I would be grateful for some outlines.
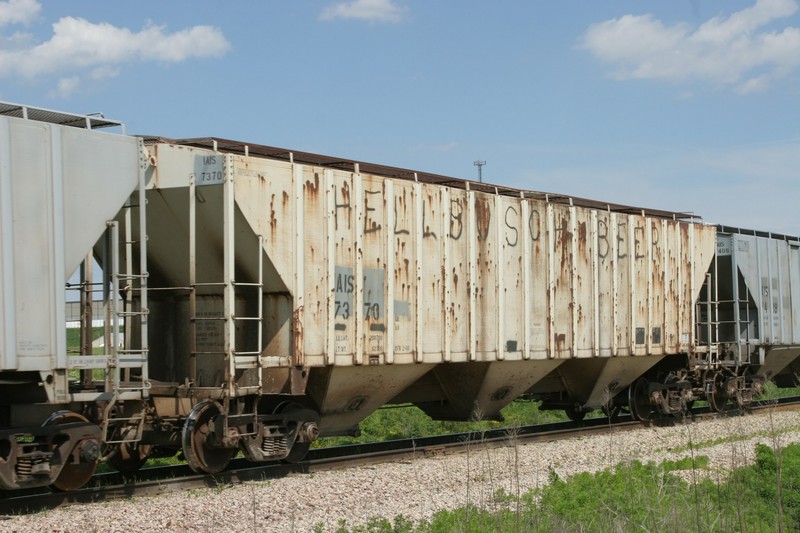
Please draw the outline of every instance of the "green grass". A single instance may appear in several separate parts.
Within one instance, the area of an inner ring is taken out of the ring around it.
[[[800,425],[785,427],[780,429],[750,433],[742,435],[734,435],[696,442],[669,450],[674,453],[680,453],[694,449],[694,450],[716,446],[721,444],[745,441],[757,436],[766,437],[770,437],[782,434],[794,432],[800,430]]]
[[[790,388],[780,388],[772,382],[766,382],[764,394],[756,398],[759,400],[765,400],[776,399],[793,396],[800,396],[800,387]]]
[[[562,411],[539,410],[540,402],[524,401],[517,401],[511,403],[501,411],[505,421],[455,422],[433,420],[420,409],[414,406],[391,407],[379,409],[361,422],[359,437],[334,437],[318,439],[313,446],[323,447],[438,435],[450,433],[457,433],[495,429],[568,420]]]
[[[314,447],[323,447],[438,435],[443,434],[486,430],[562,421],[569,420],[562,410],[540,410],[541,401],[513,401],[501,411],[504,421],[458,422],[434,421],[420,409],[414,406],[387,407],[378,410],[362,421],[360,425],[360,435],[356,437],[333,437],[320,439],[314,443]],[[758,399],[774,399],[783,397],[800,395],[800,388],[779,388],[772,383],[767,383],[764,394]],[[587,418],[599,418],[605,416],[600,409],[587,413]],[[694,448],[714,445],[720,443],[714,440],[704,443],[695,444]]]
[[[66,343],[68,355],[77,355],[81,353],[80,336],[80,328],[66,328]],[[104,335],[104,327],[92,327],[92,341],[96,340],[100,338]],[[102,380],[106,377],[103,369],[93,369],[92,374],[93,380]],[[92,355],[102,355],[108,352],[102,347],[92,347]],[[69,376],[74,379],[79,379],[79,370],[69,370]]]
[[[718,485],[705,476],[699,476],[696,484],[687,483],[678,473],[693,470],[702,472],[708,468],[708,459],[703,456],[658,464],[633,461],[595,473],[582,473],[563,480],[551,471],[550,484],[517,497],[497,491],[491,509],[469,506],[438,512],[432,519],[414,522],[402,516],[389,520],[376,518],[361,526],[350,526],[344,521],[339,521],[337,533],[434,533],[455,531],[473,533],[519,531],[530,532],[591,532],[688,531],[713,532],[746,531],[750,532],[797,531],[800,525],[800,446],[795,444],[778,451],[763,445],[756,446],[755,465],[737,468]],[[319,523],[314,530],[323,531],[324,525]]]
[[[79,354],[81,350],[80,339],[80,328],[66,328],[66,339],[67,353],[73,355]],[[104,327],[92,327],[92,341],[96,340],[100,338],[104,335]],[[103,347],[93,347],[91,352],[95,355],[101,355],[106,353]],[[121,328],[119,332],[123,332]]]

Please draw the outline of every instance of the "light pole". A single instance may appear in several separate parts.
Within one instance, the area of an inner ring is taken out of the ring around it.
[[[478,167],[478,172],[479,180],[482,184],[482,168],[485,164],[486,166],[486,161],[476,160],[473,164]]]

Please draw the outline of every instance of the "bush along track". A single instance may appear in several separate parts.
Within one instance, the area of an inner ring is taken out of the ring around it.
[[[800,530],[800,443],[777,450],[759,443],[755,448],[756,460],[753,465],[736,468],[719,484],[705,474],[709,458],[702,456],[657,464],[632,461],[594,473],[582,473],[562,480],[552,471],[549,484],[518,496],[498,491],[488,509],[471,506],[439,512],[430,519],[414,522],[401,515],[392,519],[374,519],[363,525],[349,527],[346,521],[339,521],[337,533],[433,533],[455,531],[478,533],[520,531],[550,532],[555,531],[682,531],[721,532],[736,531],[767,532]],[[317,524],[316,531],[329,531],[330,525]]]

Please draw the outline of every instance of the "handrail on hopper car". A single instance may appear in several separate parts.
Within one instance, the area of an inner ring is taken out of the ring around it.
[[[405,180],[416,181],[469,190],[509,196],[545,200],[552,203],[580,206],[616,212],[691,222],[702,221],[702,217],[693,213],[677,212],[617,204],[558,194],[504,187],[436,174],[336,157],[255,144],[214,137],[175,139],[156,136],[142,136],[146,145],[162,143],[209,149],[220,152],[249,156],[254,156],[279,160],[366,173]]]
[[[125,135],[125,127],[123,122],[107,119],[100,113],[83,115],[57,111],[26,105],[0,101],[0,115],[15,117],[60,125],[94,130],[95,129],[111,127],[119,127],[121,134]]]
[[[791,245],[796,246],[800,246],[800,236],[789,235],[771,232],[749,229],[719,224],[715,226],[719,233],[737,234],[769,238],[771,239],[787,241]]]

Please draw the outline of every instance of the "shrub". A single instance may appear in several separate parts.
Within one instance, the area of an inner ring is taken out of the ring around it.
[[[375,519],[367,524],[348,529],[342,523],[338,532],[381,533],[441,533],[455,531],[470,533],[521,531],[549,532],[554,531],[677,531],[690,530],[708,532],[747,531],[751,532],[800,531],[800,445],[790,445],[777,453],[770,447],[758,445],[755,465],[735,469],[725,482],[718,485],[703,475],[694,476],[698,483],[688,483],[680,475],[692,470],[702,472],[710,463],[706,456],[664,462],[660,464],[633,461],[594,473],[581,473],[564,480],[551,470],[549,485],[524,494],[519,500],[503,492],[496,492],[493,500],[498,507],[494,511],[471,506],[438,512],[430,519],[415,524],[400,515],[394,521]]]

